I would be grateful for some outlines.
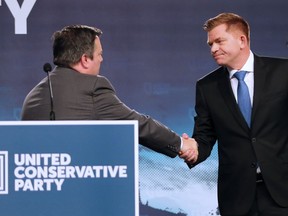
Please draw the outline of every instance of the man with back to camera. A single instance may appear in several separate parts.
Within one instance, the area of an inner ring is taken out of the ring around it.
[[[250,49],[250,29],[248,23],[239,15],[231,13],[223,13],[206,21],[203,29],[207,31],[207,42],[210,47],[211,55],[220,67],[198,81],[196,85],[196,103],[195,107],[196,113],[193,137],[197,142],[199,154],[196,163],[187,162],[192,167],[205,160],[210,154],[214,144],[218,141],[219,168],[218,175],[218,195],[219,209],[222,216],[288,216],[288,210],[288,89],[288,59],[268,57],[261,57],[253,53]],[[185,152],[181,157],[185,159]]]
[[[101,30],[93,27],[82,25],[72,25],[55,32],[53,36],[53,51],[55,68],[49,76],[52,84],[53,94],[53,108],[56,120],[138,120],[139,124],[139,142],[143,145],[155,151],[166,155],[170,157],[176,157],[179,153],[187,151],[188,156],[187,160],[192,161],[196,160],[198,151],[194,139],[182,139],[174,132],[164,125],[148,116],[144,115],[132,110],[118,99],[110,82],[104,77],[99,75],[101,62],[103,61],[102,52],[102,48],[100,40]],[[51,108],[48,79],[46,76],[39,84],[34,87],[26,97],[24,101],[21,116],[22,120],[49,120]]]

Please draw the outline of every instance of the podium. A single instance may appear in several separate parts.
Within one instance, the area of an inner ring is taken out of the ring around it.
[[[138,121],[9,121],[0,122],[0,209],[1,215],[14,216],[106,216],[122,215],[129,216],[139,216],[138,159]]]

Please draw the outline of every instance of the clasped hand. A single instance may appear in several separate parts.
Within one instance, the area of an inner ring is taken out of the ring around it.
[[[183,141],[183,145],[180,152],[179,153],[179,157],[183,159],[184,159],[185,162],[191,164],[192,162],[192,164],[196,162],[198,158],[198,145],[195,139],[191,138],[186,134],[184,133],[182,136]]]

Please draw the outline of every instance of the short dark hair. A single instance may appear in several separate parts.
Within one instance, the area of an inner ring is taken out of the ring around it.
[[[54,64],[60,66],[71,66],[79,62],[83,54],[87,54],[93,60],[93,53],[95,48],[94,45],[96,37],[100,37],[102,35],[102,31],[97,28],[84,25],[72,25],[65,27],[61,30],[55,32],[52,37],[53,43],[53,50]]]
[[[231,29],[235,28],[239,30],[244,33],[247,38],[248,42],[250,41],[250,28],[248,22],[238,15],[233,13],[222,13],[214,17],[209,19],[204,23],[203,28],[204,30],[208,32],[212,30],[214,28],[222,24],[226,24],[227,26],[227,31],[229,31]]]

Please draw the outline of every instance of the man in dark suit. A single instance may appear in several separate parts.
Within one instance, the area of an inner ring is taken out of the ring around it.
[[[145,146],[153,150],[171,157],[175,157],[181,152],[189,150],[190,160],[192,161],[197,158],[197,147],[194,139],[183,139],[174,132],[159,122],[146,115],[141,114],[131,109],[119,100],[110,82],[104,77],[99,75],[100,65],[103,60],[102,55],[102,48],[100,40],[101,30],[92,27],[81,25],[76,25],[72,26],[68,26],[59,31],[55,32],[53,36],[53,47],[54,63],[57,67],[51,72],[50,79],[52,84],[53,96],[53,109],[56,120],[138,120],[139,124],[139,142]],[[50,116],[51,107],[48,78],[46,77],[37,85],[32,89],[25,99],[22,110],[22,120],[49,120]]]
[[[195,109],[196,113],[193,137],[197,142],[199,151],[198,160],[194,163],[189,163],[190,168],[203,161],[209,156],[216,141],[218,141],[219,164],[218,181],[218,199],[221,216],[288,216],[288,210],[288,74],[288,60],[284,59],[268,57],[261,57],[252,53],[250,49],[250,32],[248,23],[240,16],[230,13],[223,13],[206,21],[203,28],[207,31],[208,41],[212,56],[220,67],[199,80],[196,85],[196,102]],[[245,74],[244,82],[240,79],[238,74]],[[185,153],[181,156],[185,159]]]

